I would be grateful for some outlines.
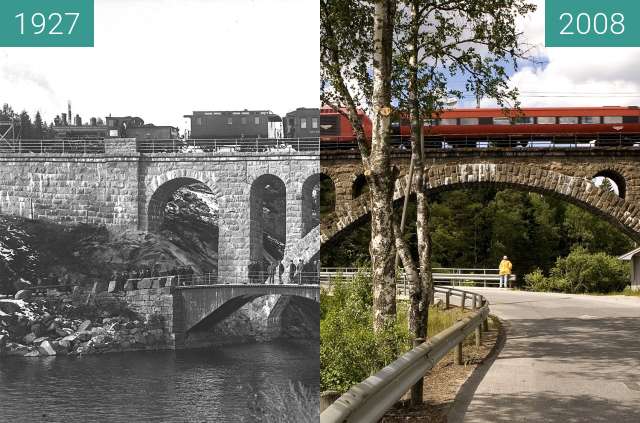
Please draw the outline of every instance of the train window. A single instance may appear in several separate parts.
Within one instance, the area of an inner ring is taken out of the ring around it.
[[[559,117],[558,120],[559,124],[577,124],[580,122],[579,121],[578,117],[569,117],[563,116],[565,117]]]
[[[457,125],[457,119],[440,119],[439,124],[442,125]]]
[[[436,126],[437,124],[437,120],[435,119],[425,119],[424,121],[424,125],[427,126]]]
[[[307,121],[306,118],[301,118],[300,121],[300,128],[305,129],[306,129],[307,125]]]
[[[479,122],[478,118],[461,118],[460,121],[460,125],[478,125],[479,123]]]
[[[318,127],[318,118],[312,118],[312,127],[313,129],[317,129]]]
[[[599,124],[600,122],[600,117],[594,116],[585,116],[581,117],[581,123],[584,124]]]
[[[227,123],[228,125],[232,125],[233,123],[233,119],[232,117],[228,117],[227,119]]]
[[[493,118],[493,124],[496,125],[510,125],[511,123],[511,119],[508,117],[497,117]]]
[[[556,124],[556,118],[554,117],[538,117],[537,119],[537,123],[540,124]]]
[[[623,119],[623,123],[639,123],[640,119],[639,120],[639,116],[624,116]]]
[[[246,117],[241,117],[241,124],[245,125],[247,124],[247,120]]]
[[[533,117],[526,117],[520,116],[522,117],[516,117],[515,119],[515,123],[518,124],[533,124],[534,122],[534,121]]]
[[[255,125],[259,125],[260,123],[260,117],[255,117],[254,119],[254,123]]]
[[[203,125],[202,124],[202,118],[200,117],[199,116],[196,120],[196,124],[199,126]]]
[[[623,118],[620,116],[605,116],[603,119],[603,123],[608,124],[619,124],[623,123]]]

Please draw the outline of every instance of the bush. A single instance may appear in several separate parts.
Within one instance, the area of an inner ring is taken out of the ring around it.
[[[604,293],[623,290],[629,281],[629,271],[628,264],[621,261],[614,257],[601,252],[593,254],[582,248],[577,248],[566,257],[558,258],[548,277],[544,276],[541,270],[537,269],[533,272],[525,276],[525,281],[528,288],[535,291],[549,291],[571,293]]]
[[[321,309],[322,317],[320,328],[321,390],[333,390],[344,392],[391,362],[410,348],[410,336],[406,327],[406,313],[403,308],[399,309],[397,322],[377,335],[373,333],[372,295],[371,282],[368,278],[360,274],[351,283],[338,278],[334,281],[332,295],[321,295]]]

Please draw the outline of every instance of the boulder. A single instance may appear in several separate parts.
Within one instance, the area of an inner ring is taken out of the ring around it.
[[[12,356],[24,356],[28,351],[28,347],[24,345],[17,343],[10,342],[6,344],[5,353],[5,355]]]
[[[11,315],[21,310],[21,308],[19,305],[12,301],[0,301],[0,312],[2,312],[8,315]]]
[[[63,339],[58,342],[58,344],[60,347],[60,348],[68,351],[71,347],[72,346],[72,342]]]
[[[70,330],[66,329],[56,328],[55,331],[57,336],[62,337],[64,337],[70,334],[71,332]]]
[[[57,326],[55,322],[51,322],[46,328],[47,332],[56,332]]]
[[[117,289],[117,282],[115,281],[110,281],[108,286],[107,291],[109,293],[115,292]]]
[[[153,282],[151,278],[144,278],[138,282],[138,289],[150,289],[152,286]]]
[[[65,341],[63,342],[67,342],[74,343],[77,337],[76,335],[70,335],[63,337],[59,342]]]
[[[31,332],[32,332],[37,336],[35,337],[40,337],[47,333],[45,326],[40,323],[36,323],[32,325],[31,326]]]
[[[49,339],[48,337],[44,336],[43,337],[39,337],[33,340],[33,343],[36,345],[38,345],[43,342]]]
[[[35,351],[28,352],[24,354],[24,357],[36,357],[40,356],[40,354],[38,350],[33,350]]]
[[[56,353],[55,349],[52,344],[48,341],[44,341],[39,345],[38,349],[41,355],[53,356],[57,354]]]
[[[77,333],[77,339],[81,342],[85,342],[89,341],[92,337],[93,335],[91,332],[87,331],[82,331]]]
[[[91,328],[92,324],[91,320],[86,320],[82,322],[78,328],[78,332],[81,332],[89,330]]]
[[[31,299],[33,294],[32,290],[24,289],[17,292],[14,297],[17,300],[23,300],[27,301]]]
[[[37,338],[35,334],[34,333],[30,333],[26,335],[25,334],[24,340],[25,344],[30,345],[28,344],[32,344],[35,339]]]

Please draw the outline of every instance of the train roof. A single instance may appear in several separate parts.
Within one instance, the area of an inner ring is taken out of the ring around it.
[[[270,110],[248,110],[244,110],[234,111],[193,111],[191,115],[184,115],[184,117],[192,117],[196,115],[213,115],[232,116],[253,115],[257,114],[262,115],[276,115]]]

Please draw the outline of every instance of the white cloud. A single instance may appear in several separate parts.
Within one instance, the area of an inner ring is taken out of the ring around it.
[[[525,65],[509,79],[511,86],[516,87],[524,94],[521,99],[523,106],[593,106],[616,105],[640,105],[640,96],[634,95],[640,91],[640,73],[636,71],[640,66],[640,49],[636,48],[544,48],[544,0],[536,0],[539,9],[533,14],[519,20],[518,24],[524,34],[524,39],[534,46],[538,56],[545,62],[544,66]]]
[[[86,121],[90,116],[123,115],[137,115],[151,123],[184,126],[182,116],[194,110],[213,109],[259,109],[268,108],[281,115],[300,106],[313,107],[318,105],[319,45],[319,3],[315,0],[127,0],[96,0],[95,48],[0,48],[0,102],[8,102],[17,110],[25,109],[32,114],[40,109],[47,121],[66,110],[66,101],[71,99],[74,113],[79,113]]]

